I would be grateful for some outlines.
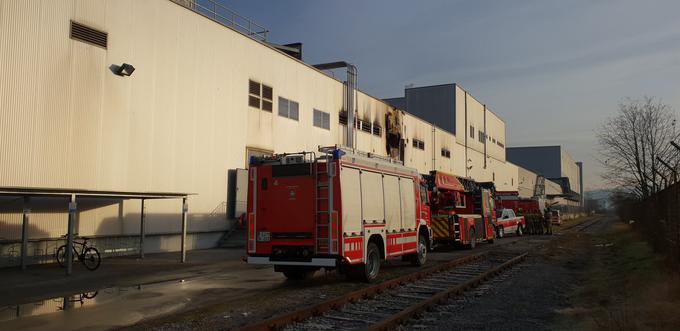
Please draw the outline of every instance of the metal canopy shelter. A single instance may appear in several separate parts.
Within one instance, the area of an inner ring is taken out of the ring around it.
[[[67,265],[66,274],[70,276],[72,272],[73,256],[73,238],[78,197],[116,199],[141,199],[140,236],[139,248],[140,254],[140,258],[144,258],[145,216],[145,200],[160,199],[182,199],[182,223],[181,254],[180,263],[186,262],[186,236],[187,230],[188,196],[194,194],[188,193],[166,192],[135,192],[113,191],[104,191],[73,189],[49,188],[5,187],[0,187],[0,196],[19,196],[23,197],[23,218],[21,236],[21,268],[26,269],[28,238],[28,226],[30,215],[30,197],[51,197],[58,198],[60,197],[69,199],[68,210],[67,248],[66,251],[67,255],[66,260]]]

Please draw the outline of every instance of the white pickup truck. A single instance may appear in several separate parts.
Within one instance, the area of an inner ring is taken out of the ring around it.
[[[496,213],[497,218],[496,223],[496,234],[498,238],[502,238],[507,234],[513,233],[519,236],[522,236],[526,223],[524,216],[516,216],[512,209],[498,209]]]

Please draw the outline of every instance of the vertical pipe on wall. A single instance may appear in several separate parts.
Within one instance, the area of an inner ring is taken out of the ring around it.
[[[355,105],[355,92],[357,81],[357,71],[356,67],[350,64],[347,64],[347,110],[348,114],[347,135],[347,143],[348,147],[353,148],[355,147],[354,143],[355,113],[356,110]]]
[[[188,204],[187,199],[185,196],[182,200],[182,224],[181,247],[181,257],[180,262],[185,264],[186,260],[186,244],[187,224],[187,220]]]
[[[66,275],[72,275],[73,259],[74,258],[73,253],[74,228],[77,209],[76,195],[72,193],[68,207],[68,222],[66,252],[66,265],[67,263]]]
[[[431,144],[432,152],[432,164],[431,169],[434,170],[438,170],[436,167],[436,132],[435,134],[436,128],[434,124],[432,126],[432,140]]]
[[[30,201],[30,197],[26,196],[23,199],[23,210],[22,231],[21,260],[21,269],[24,270],[26,269],[27,261],[28,231],[29,220],[30,214],[30,209],[29,205]]]
[[[140,223],[140,231],[139,250],[140,258],[144,260],[144,250],[145,228],[145,199],[141,199]]]
[[[468,95],[467,91],[464,91],[464,97],[465,95],[464,101],[465,123],[465,159],[464,163],[465,171],[465,176],[469,178],[468,155],[468,138],[470,134],[469,129],[470,131],[470,127],[468,121],[468,110],[467,103]]]
[[[487,167],[487,140],[488,142],[487,135],[487,108],[485,104],[483,106],[483,120],[484,122],[483,133],[484,151],[484,169],[488,168]]]
[[[584,193],[583,186],[583,163],[579,161],[580,162],[576,162],[577,165],[579,170],[579,186],[580,202],[580,206],[583,207],[584,205],[584,200],[583,191]]]

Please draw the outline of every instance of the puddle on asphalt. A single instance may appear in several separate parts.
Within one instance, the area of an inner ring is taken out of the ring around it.
[[[125,300],[132,301],[158,297],[163,296],[165,291],[179,289],[186,289],[191,281],[179,280],[161,282],[127,287],[112,287],[84,293],[77,293],[62,297],[58,297],[46,299],[24,304],[5,306],[0,307],[0,322],[4,322],[32,316],[36,316],[78,309],[116,301]]]

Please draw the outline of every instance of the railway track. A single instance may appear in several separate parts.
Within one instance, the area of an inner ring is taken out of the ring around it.
[[[461,258],[420,272],[405,276],[347,294],[338,298],[251,325],[247,326],[241,330],[321,330],[325,329],[342,330],[385,330],[392,329],[408,321],[429,308],[446,302],[449,298],[457,296],[469,289],[477,286],[522,261],[527,254],[516,254],[490,251]]]
[[[579,232],[585,231],[585,230],[599,221],[602,219],[599,217],[595,217],[591,220],[585,221],[580,223],[574,224],[568,227],[562,228],[562,232],[566,232],[574,230],[574,231]]]

